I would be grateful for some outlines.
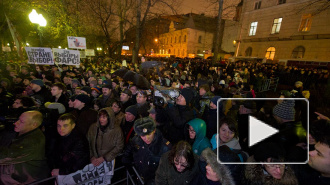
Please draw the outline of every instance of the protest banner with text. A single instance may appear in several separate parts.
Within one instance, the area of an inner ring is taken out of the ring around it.
[[[98,166],[94,166],[93,164],[86,165],[83,169],[67,175],[58,175],[57,177],[57,181],[58,185],[74,185],[78,184],[83,185],[91,185],[89,184],[96,185],[106,185],[111,184],[111,180],[113,175],[114,175],[114,165],[115,161],[114,160],[109,162],[105,161]]]
[[[45,65],[54,65],[54,61],[52,52],[51,48],[35,47],[25,47],[26,52],[28,57],[28,64]]]
[[[54,59],[55,59],[56,64],[61,65],[80,65],[80,52],[77,50],[71,50],[63,49],[53,48]]]

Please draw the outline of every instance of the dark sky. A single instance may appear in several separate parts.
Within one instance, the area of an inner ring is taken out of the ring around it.
[[[184,14],[189,13],[191,12],[201,14],[199,13],[204,13],[209,15],[214,13],[213,8],[214,10],[214,6],[211,6],[210,0],[183,0],[181,9],[182,11],[177,13],[182,13]]]

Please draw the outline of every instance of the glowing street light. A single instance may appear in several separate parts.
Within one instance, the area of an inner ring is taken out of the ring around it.
[[[10,46],[9,42],[8,44],[7,42],[7,46]]]
[[[29,43],[26,43],[26,46],[29,46]]]
[[[59,49],[61,49],[61,46],[58,46]]]
[[[47,21],[46,20],[42,15],[43,14],[38,14],[34,8],[30,14],[29,13],[29,18],[32,23],[34,23],[38,24],[38,25],[43,27],[47,25]]]
[[[158,42],[158,39],[156,37],[155,42]]]

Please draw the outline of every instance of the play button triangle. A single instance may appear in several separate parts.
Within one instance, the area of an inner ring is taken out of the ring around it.
[[[263,140],[279,132],[278,130],[268,125],[257,119],[252,116],[249,116],[249,147],[250,147]]]

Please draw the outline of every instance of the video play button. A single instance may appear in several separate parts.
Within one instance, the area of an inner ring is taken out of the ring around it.
[[[250,147],[263,140],[279,132],[278,130],[268,125],[257,119],[252,116],[249,116],[249,147]]]

